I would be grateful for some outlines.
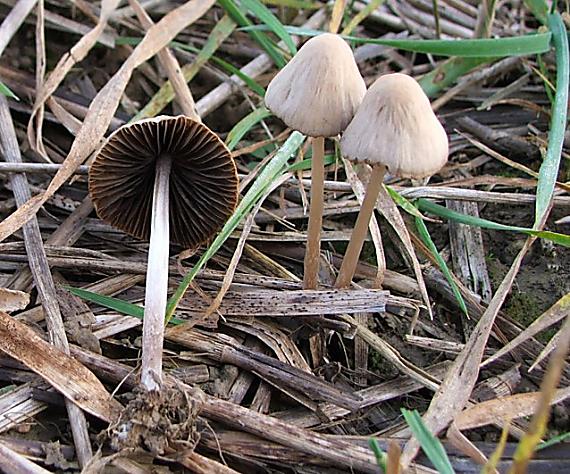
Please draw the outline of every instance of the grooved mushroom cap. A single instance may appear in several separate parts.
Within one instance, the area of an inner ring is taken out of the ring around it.
[[[391,174],[401,177],[418,179],[433,175],[445,165],[448,155],[448,139],[444,129],[432,110],[429,100],[419,85],[412,77],[397,73],[382,76],[376,80],[367,92],[357,112],[341,138],[340,145],[343,156],[354,161],[385,165]]]
[[[92,164],[89,173],[89,190],[96,211],[100,218],[123,231],[140,239],[149,240],[156,161],[162,156],[171,156],[172,162],[169,183],[170,196],[169,203],[170,240],[187,248],[194,248],[207,241],[221,228],[235,208],[238,193],[237,189],[238,181],[236,168],[230,152],[220,139],[206,126],[183,116],[173,117],[162,116],[125,125],[110,135]]]
[[[354,115],[366,91],[365,83],[359,72],[352,51],[346,42],[336,34],[325,33],[309,39],[293,58],[273,79],[266,90],[265,105],[288,126],[312,137],[330,137],[342,133]]]

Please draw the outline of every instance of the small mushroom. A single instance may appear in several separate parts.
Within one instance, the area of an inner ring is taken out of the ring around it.
[[[169,241],[188,248],[194,248],[211,239],[232,213],[236,205],[238,180],[235,164],[228,149],[218,137],[204,125],[185,116],[171,117],[162,116],[143,120],[123,126],[112,134],[99,152],[89,171],[89,190],[96,211],[101,219],[139,239],[150,240],[146,281],[142,350],[141,384],[149,391],[159,390],[162,378],[162,348],[168,285]]]
[[[312,143],[312,177],[307,246],[304,265],[304,287],[310,289],[317,287],[320,252],[320,235],[322,224],[324,184],[324,138],[338,135],[345,129],[354,115],[366,91],[366,86],[359,72],[351,50],[347,43],[338,35],[327,33],[309,39],[287,65],[277,74],[268,86],[265,101],[268,108],[288,126],[313,138]]]
[[[418,179],[433,175],[445,165],[448,155],[448,139],[444,129],[432,110],[429,100],[417,82],[412,77],[398,73],[381,76],[370,87],[353,119],[346,129],[340,141],[341,152],[346,158],[358,163],[368,163],[373,167],[363,202],[336,281],[336,288],[348,287],[352,279],[386,170],[395,176]]]

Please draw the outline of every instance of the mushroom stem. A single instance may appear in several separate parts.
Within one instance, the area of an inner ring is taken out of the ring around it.
[[[157,161],[153,197],[150,240],[146,279],[144,316],[143,327],[141,384],[149,391],[159,390],[162,380],[162,353],[165,315],[167,299],[168,283],[169,235],[169,178],[172,162],[171,158],[167,156],[161,156]]]
[[[381,165],[377,165],[373,167],[362,205],[359,213],[338,275],[335,284],[335,288],[347,288],[351,283],[368,230],[371,217],[376,206],[376,203],[387,167]]]
[[[318,284],[318,276],[320,257],[320,241],[324,203],[324,137],[312,137],[312,144],[311,190],[310,197],[310,205],[308,227],[308,237],[304,262],[304,274],[303,285],[305,289],[316,289]]]

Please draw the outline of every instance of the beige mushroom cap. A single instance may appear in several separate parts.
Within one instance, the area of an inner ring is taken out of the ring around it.
[[[360,74],[350,47],[339,35],[326,33],[309,39],[293,58],[274,78],[268,86],[265,98],[266,106],[288,126],[312,137],[327,137],[334,136],[342,132],[352,119],[366,91],[364,80]]]
[[[340,142],[340,146],[343,156],[354,161],[385,165],[391,174],[401,177],[418,179],[433,175],[445,165],[448,155],[448,139],[444,129],[432,110],[429,100],[419,85],[412,77],[397,73],[382,76],[376,80],[367,92],[356,114],[344,133]]]

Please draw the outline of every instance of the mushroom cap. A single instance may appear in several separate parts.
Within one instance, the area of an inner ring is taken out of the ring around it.
[[[340,145],[342,155],[353,161],[385,165],[391,174],[401,177],[418,179],[433,175],[445,165],[448,155],[448,137],[443,127],[432,110],[429,100],[417,82],[411,77],[404,74],[395,73],[382,76],[376,80],[367,92],[357,112],[341,138]]]
[[[352,119],[366,91],[364,80],[360,74],[350,47],[340,36],[328,32],[309,39],[291,60],[270,82],[265,97],[265,105],[288,126],[312,137],[330,137],[341,133]]]
[[[169,180],[169,212],[170,240],[187,248],[194,248],[207,241],[220,229],[235,209],[238,193],[238,178],[235,164],[227,147],[208,127],[185,116],[171,117],[162,116],[125,125],[111,134],[99,152],[89,170],[89,190],[96,212],[102,220],[139,239],[149,240],[156,164],[159,157],[168,156],[173,160]]]

